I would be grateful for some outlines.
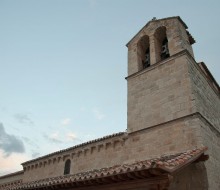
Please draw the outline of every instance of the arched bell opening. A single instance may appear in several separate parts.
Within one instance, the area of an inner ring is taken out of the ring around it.
[[[150,66],[150,54],[149,37],[146,35],[142,37],[139,41],[137,45],[138,49],[137,47],[138,63],[138,69],[139,71],[146,68]]]
[[[155,49],[156,57],[156,62],[163,60],[169,57],[170,57],[169,49],[168,44],[168,40],[166,32],[166,27],[163,26],[158,28],[157,29],[154,34]]]

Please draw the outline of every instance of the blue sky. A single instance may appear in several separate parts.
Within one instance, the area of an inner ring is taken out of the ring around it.
[[[0,175],[21,169],[20,163],[27,160],[92,139],[117,132],[126,131],[127,97],[126,87],[127,65],[127,49],[125,45],[146,23],[154,17],[161,18],[173,16],[180,16],[188,26],[191,33],[197,41],[193,46],[196,60],[205,62],[217,81],[220,81],[219,47],[220,41],[220,26],[219,22],[220,16],[220,1],[216,0],[184,1],[172,0],[168,1],[160,0],[155,1],[141,0],[0,0],[0,118]]]

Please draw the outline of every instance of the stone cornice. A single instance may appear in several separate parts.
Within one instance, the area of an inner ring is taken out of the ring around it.
[[[214,77],[213,77],[205,64],[205,63],[202,62],[202,64],[208,72],[207,73],[207,74],[209,77],[206,76],[206,74],[195,60],[188,51],[189,50],[184,50],[182,51],[177,53],[164,60],[158,62],[154,64],[147,68],[132,74],[132,75],[127,76],[125,79],[128,80],[132,78],[134,78],[145,73],[157,68],[158,67],[167,63],[175,59],[184,55],[186,55],[193,63],[196,67],[197,69],[204,78],[205,78],[209,85],[211,87],[218,97],[220,97],[220,89],[219,85],[216,81]],[[213,82],[215,85],[215,86],[212,84]],[[217,88],[214,87],[216,86]]]
[[[31,170],[39,167],[43,167],[46,165],[53,164],[62,160],[64,160],[68,157],[72,158],[77,156],[78,158],[79,156],[87,154],[91,154],[95,151],[99,151],[102,147],[106,149],[110,146],[114,146],[113,147],[118,143],[119,143],[123,144],[127,137],[127,133],[125,132],[119,132],[121,133],[117,133],[100,138],[90,141],[71,147],[67,149],[62,150],[43,156],[26,162],[22,163],[24,170],[24,171],[29,170]]]

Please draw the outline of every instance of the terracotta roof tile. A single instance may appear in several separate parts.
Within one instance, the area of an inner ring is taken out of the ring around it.
[[[22,169],[21,171],[19,171],[12,173],[1,176],[0,175],[0,179],[7,178],[13,176],[20,175],[24,173]]]
[[[9,190],[15,190],[39,188],[59,185],[66,184],[76,184],[80,182],[84,182],[95,179],[103,179],[108,177],[120,175],[128,173],[136,172],[141,171],[147,171],[151,169],[156,169],[160,170],[165,173],[171,173],[197,160],[207,149],[206,147],[200,147],[202,148],[197,148],[180,153],[169,155],[163,156],[156,158],[142,161],[138,161],[130,164],[116,165],[111,167],[98,169],[81,173],[50,178],[40,180],[22,184],[17,184],[17,185],[5,188]]]

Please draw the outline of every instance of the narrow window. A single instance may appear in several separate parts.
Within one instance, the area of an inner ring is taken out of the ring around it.
[[[70,172],[71,162],[69,158],[68,160],[66,160],[64,168],[64,175],[70,174]]]

